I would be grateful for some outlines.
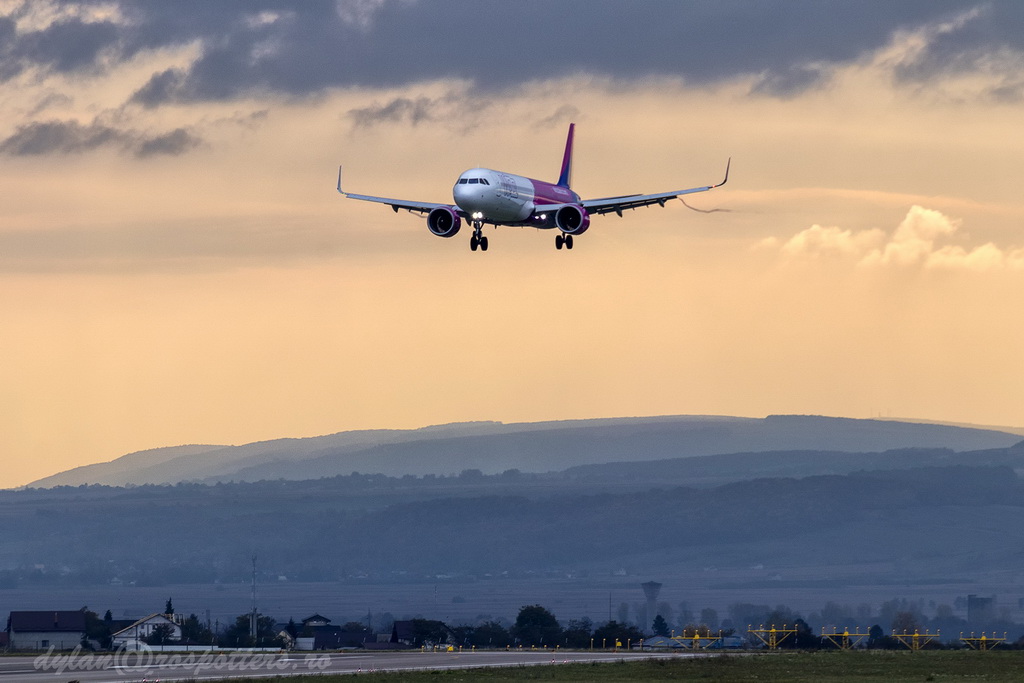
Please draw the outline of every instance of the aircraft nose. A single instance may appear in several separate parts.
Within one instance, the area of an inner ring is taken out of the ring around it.
[[[479,210],[479,205],[484,199],[485,186],[478,184],[463,184],[457,183],[453,188],[453,197],[456,203],[462,208],[468,211]]]

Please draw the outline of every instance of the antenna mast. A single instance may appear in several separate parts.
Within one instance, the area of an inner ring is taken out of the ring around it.
[[[250,638],[252,642],[252,646],[256,647],[257,623],[257,604],[256,581],[256,565],[257,557],[254,553],[252,557],[252,609],[250,617]]]

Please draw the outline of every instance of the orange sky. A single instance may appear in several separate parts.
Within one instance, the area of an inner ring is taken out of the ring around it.
[[[752,95],[752,75],[692,86],[684,78],[650,77],[632,85],[584,74],[533,82],[482,98],[478,107],[452,106],[422,121],[398,118],[360,127],[349,113],[403,100],[472,101],[472,82],[442,78],[386,87],[336,87],[305,99],[267,93],[148,109],[119,106],[157,70],[194,59],[195,45],[145,52],[91,76],[36,72],[14,79],[0,95],[5,139],[27,120],[127,121],[135,131],[197,130],[202,141],[186,153],[142,158],[108,146],[68,155],[9,155],[0,168],[5,197],[0,213],[0,449],[5,454],[0,486],[15,486],[73,466],[112,459],[132,450],[189,443],[241,443],[270,438],[481,419],[521,421],[632,415],[809,413],[854,417],[879,415],[1024,426],[1024,202],[1020,199],[1021,102],[996,102],[978,95],[1007,73],[979,69],[918,88],[900,86],[892,72],[943,29],[927,24],[830,71],[829,85],[784,98]],[[688,199],[702,214],[678,204],[596,219],[572,252],[555,251],[552,233],[508,228],[492,231],[488,253],[470,253],[467,233],[447,241],[431,236],[421,218],[342,198],[334,191],[337,163],[344,163],[347,190],[426,201],[447,201],[456,174],[477,164],[553,180],[569,120],[577,122],[575,189],[585,197],[668,190],[717,182],[730,155],[734,169],[727,187]]]

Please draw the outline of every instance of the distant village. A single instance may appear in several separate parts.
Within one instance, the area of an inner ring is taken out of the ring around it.
[[[135,620],[114,619],[109,609],[102,617],[87,609],[66,610],[11,611],[4,631],[0,633],[0,647],[9,652],[82,649],[87,650],[197,649],[202,650],[217,649],[263,648],[276,650],[403,649],[418,646],[454,643],[456,635],[441,622],[420,619],[393,622],[387,633],[376,633],[358,621],[335,626],[331,619],[316,613],[298,622],[281,623],[263,615],[243,614],[232,624],[218,633],[194,614],[186,615],[174,612],[172,602],[168,600],[165,611],[148,615]]]
[[[966,597],[967,619],[957,618],[947,605],[938,605],[932,618],[924,616],[923,604],[898,599],[883,604],[878,614],[861,613],[856,619],[832,602],[809,618],[820,623],[814,629],[806,620],[782,606],[774,608],[740,603],[729,607],[730,617],[719,622],[717,612],[711,608],[685,615],[674,627],[658,610],[667,606],[656,602],[661,583],[649,582],[642,584],[648,603],[641,608],[640,619],[646,624],[648,615],[655,615],[646,629],[627,621],[624,615],[597,626],[588,617],[561,622],[542,605],[522,606],[513,624],[503,619],[485,619],[474,625],[454,625],[431,619],[382,620],[377,630],[370,627],[370,620],[338,623],[318,612],[300,620],[281,622],[254,610],[225,625],[202,620],[195,614],[177,613],[169,597],[162,611],[134,619],[114,619],[109,609],[102,616],[86,607],[76,610],[11,610],[4,630],[0,632],[0,651],[16,652],[84,650],[88,651],[283,650],[305,651],[498,648],[635,649],[845,648],[908,649],[927,648],[1024,649],[1024,627],[996,613],[994,597],[970,595]],[[888,621],[885,627],[870,620]]]

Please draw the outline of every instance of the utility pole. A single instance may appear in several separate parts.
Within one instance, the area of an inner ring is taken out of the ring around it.
[[[250,617],[250,638],[252,642],[252,646],[256,646],[257,624],[257,604],[256,581],[256,565],[257,557],[254,553],[252,557],[252,609]]]

